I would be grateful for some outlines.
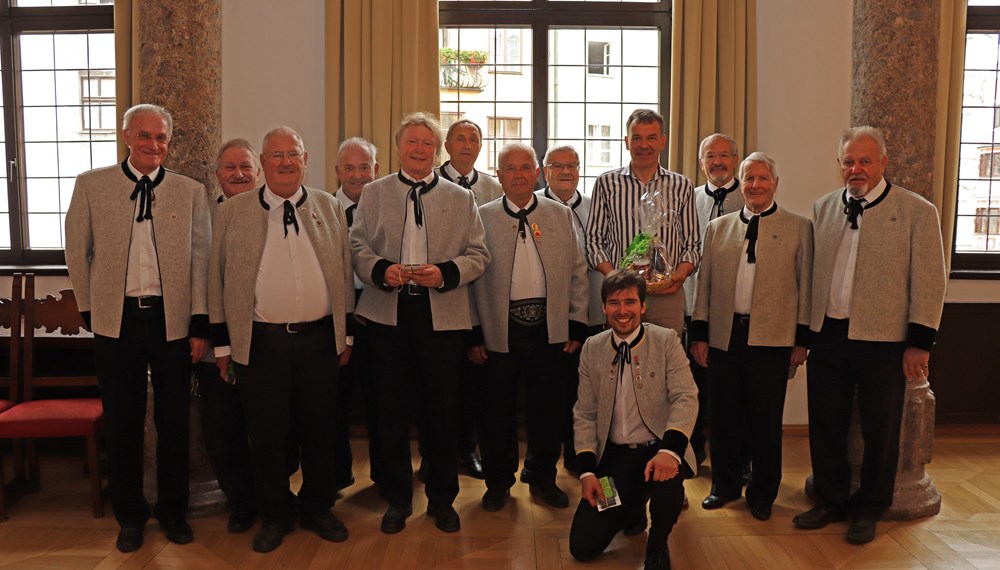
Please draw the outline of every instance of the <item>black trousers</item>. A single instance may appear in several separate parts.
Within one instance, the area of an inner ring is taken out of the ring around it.
[[[847,337],[849,321],[828,318],[813,342],[808,369],[808,408],[810,420],[810,447],[817,503],[834,510],[867,517],[877,517],[892,504],[895,480],[899,457],[899,442],[906,382],[901,365],[905,344],[901,342],[880,342],[852,340]],[[848,455],[848,433],[852,417],[856,392],[864,449],[859,488],[850,496],[852,470]]]
[[[367,326],[356,323],[351,357],[347,365],[340,370],[338,381],[337,403],[334,417],[335,425],[335,469],[337,482],[347,482],[353,475],[353,456],[350,445],[350,415],[355,387],[359,387],[367,425],[370,472],[370,478],[377,483],[379,474],[378,461],[381,455],[377,431],[376,385],[369,372],[366,361],[369,357],[366,353],[370,350]]]
[[[368,323],[370,346],[368,364],[376,386],[379,424],[377,432],[381,447],[379,486],[381,493],[392,506],[404,507],[412,504],[413,484],[409,431],[411,415],[415,409],[422,416],[416,424],[426,430],[424,459],[428,470],[425,491],[431,504],[451,506],[459,490],[457,467],[458,386],[465,331],[434,331],[428,295],[410,296],[404,291],[397,296],[397,326],[389,326],[373,322]]]
[[[744,458],[749,457],[753,465],[753,476],[746,490],[747,502],[762,507],[773,503],[777,495],[782,473],[782,421],[791,351],[791,347],[764,347],[748,345],[749,319],[734,316],[728,351],[710,348],[707,372],[712,413],[710,419],[712,438],[711,450],[713,493],[727,498],[740,497],[743,484]]]
[[[297,508],[289,491],[288,456],[289,434],[292,425],[296,426],[301,448],[302,485],[298,497],[302,513],[330,510],[335,500],[334,477],[334,419],[332,415],[335,409],[338,366],[333,323],[326,324],[298,333],[264,329],[254,324],[248,365],[235,364],[236,373],[252,451],[256,504],[261,516],[288,518],[296,513]]]
[[[474,363],[466,357],[462,357],[458,401],[458,453],[464,455],[474,453],[479,442],[479,427],[481,411],[481,385],[486,375],[486,366]],[[428,430],[426,426],[420,426],[419,430],[418,451],[422,458],[426,452],[426,434]]]
[[[550,344],[545,320],[533,326],[523,326],[509,319],[508,324],[508,354],[489,351],[486,366],[488,380],[481,385],[482,398],[481,446],[487,488],[497,490],[509,489],[514,483],[519,461],[516,418],[516,404],[517,386],[520,379],[524,379],[526,425],[529,445],[532,452],[532,484],[554,483],[561,444],[564,380],[561,368],[563,343]]]
[[[134,298],[126,298],[119,338],[95,335],[95,360],[107,434],[109,495],[117,520],[121,526],[142,526],[150,516],[150,508],[143,495],[144,429],[147,404],[147,372],[153,387],[154,423],[157,434],[157,503],[152,513],[161,521],[184,518],[187,510],[189,487],[189,430],[191,375],[190,344],[187,338],[167,342],[162,301],[153,302],[150,308],[139,308]]]
[[[226,496],[231,509],[256,510],[254,498],[253,469],[248,437],[238,386],[221,380],[216,364],[208,362],[199,362],[192,367],[198,382],[199,406],[203,436],[209,461],[221,489]]]
[[[616,533],[633,524],[642,515],[648,500],[651,523],[647,540],[647,556],[659,552],[665,547],[669,534],[680,516],[684,496],[683,477],[679,474],[672,479],[660,482],[648,482],[644,480],[644,467],[659,450],[656,446],[631,449],[608,442],[595,474],[597,477],[612,476],[622,502],[621,506],[599,512],[586,501],[581,499],[572,522],[569,541],[569,549],[574,558],[581,561],[591,560],[603,552],[611,542]]]

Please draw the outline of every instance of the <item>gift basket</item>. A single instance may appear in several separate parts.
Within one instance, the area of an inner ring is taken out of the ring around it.
[[[621,269],[634,270],[644,277],[647,283],[647,290],[653,292],[664,290],[672,286],[673,261],[667,257],[666,248],[659,236],[670,231],[675,222],[676,213],[672,210],[663,207],[664,199],[659,188],[655,188],[643,194],[637,211],[640,232],[635,236],[626,250],[620,264]]]

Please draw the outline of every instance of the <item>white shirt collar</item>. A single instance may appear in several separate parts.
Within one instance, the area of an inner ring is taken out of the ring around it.
[[[716,190],[720,188],[729,189],[732,185],[735,178],[733,177],[728,180],[721,187],[714,185],[711,181],[706,181],[706,187],[710,190]]]
[[[532,193],[527,204],[526,204],[524,208],[518,206],[511,201],[505,196],[503,198],[506,204],[510,210],[516,213],[522,210],[530,209],[534,204],[536,200],[534,193]]]
[[[637,328],[624,339],[620,338],[615,332],[611,332],[616,346],[624,342],[629,344],[637,338],[641,330],[643,325],[641,324]]]
[[[470,183],[474,171],[475,171],[474,167],[468,174],[463,174],[458,172],[450,163],[450,162],[442,166],[450,178],[456,181],[461,177],[464,176],[470,179]]]
[[[286,199],[279,196],[272,191],[269,186],[265,185],[264,196],[264,201],[270,206],[271,211],[275,211],[286,200],[290,201],[294,206],[302,196],[303,191],[301,185],[292,196]]]
[[[423,182],[428,183],[432,182],[434,178],[434,174],[433,170],[429,175],[421,179],[418,179],[404,171],[400,170],[400,172],[404,178],[408,179],[412,182]]]
[[[335,196],[343,203],[345,208],[352,206],[357,204],[343,191],[343,187],[342,186],[337,189]]]
[[[868,205],[877,201],[884,194],[888,186],[886,180],[883,176],[878,183],[861,198],[867,201]],[[849,200],[852,196],[848,190],[847,195]]]
[[[129,157],[126,162],[127,165],[130,171],[135,175],[137,179],[141,179],[143,176],[147,176],[151,179],[155,179],[159,174],[160,170],[164,167],[160,166],[148,175],[142,173],[136,169],[133,165],[131,161],[131,157]]]

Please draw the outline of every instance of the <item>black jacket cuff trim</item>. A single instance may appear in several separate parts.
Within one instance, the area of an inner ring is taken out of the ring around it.
[[[485,345],[484,334],[481,326],[476,324],[473,329],[465,334],[465,348],[471,348]]]
[[[697,320],[692,320],[688,328],[689,338],[691,342],[707,342],[709,338],[709,330],[707,321]]]
[[[227,323],[211,323],[211,339],[213,346],[217,347],[230,345],[230,339]]]
[[[906,342],[907,346],[918,348],[930,352],[935,344],[936,329],[915,323],[909,323],[907,329]]]
[[[577,454],[577,463],[578,471],[581,473],[591,472],[596,474],[597,464],[597,458],[595,452],[587,451]]]
[[[661,439],[660,445],[660,449],[668,450],[676,453],[679,457],[683,457],[688,445],[688,437],[678,430],[671,429],[666,431]]]
[[[811,346],[813,336],[813,332],[810,330],[808,325],[798,324],[796,328],[795,339],[795,345],[809,349]]]
[[[460,272],[456,263],[452,261],[448,261],[436,264],[435,264],[441,272],[443,280],[443,286],[438,289],[441,291],[446,291],[454,289],[458,287],[460,282]]]
[[[584,343],[589,336],[589,327],[584,323],[571,320],[569,322],[569,339]]]
[[[207,314],[198,314],[190,316],[188,336],[194,338],[208,339],[211,337],[209,319]]]
[[[80,314],[83,321],[85,325],[86,329],[92,332],[91,313],[90,311],[81,311]]]
[[[392,291],[396,289],[385,285],[385,276],[386,272],[393,264],[389,260],[383,259],[379,259],[375,264],[372,270],[371,277],[372,282],[380,289],[388,291]]]

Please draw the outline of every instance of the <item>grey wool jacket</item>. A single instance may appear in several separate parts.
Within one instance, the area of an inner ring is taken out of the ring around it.
[[[71,202],[66,217],[66,262],[80,312],[90,312],[91,329],[95,334],[115,338],[120,334],[130,242],[136,203],[130,197],[136,185],[124,173],[122,164],[87,171],[77,177]],[[211,237],[211,225],[207,190],[198,181],[167,170],[162,181],[154,190],[156,199],[152,211],[153,219],[143,222],[152,224],[159,269],[166,325],[166,341],[177,340],[191,335],[208,337],[207,317],[208,313],[207,290],[208,262]],[[191,331],[192,315],[202,315],[203,331]]]
[[[936,208],[922,197],[901,187],[889,184],[882,199],[864,209],[859,227],[860,232],[850,308],[849,338],[855,340],[901,342],[927,350],[931,350],[941,317],[947,281],[940,225]],[[842,188],[824,195],[814,204],[814,259],[810,329],[818,332],[822,327],[831,286],[836,255],[847,220],[844,212],[846,190]]]
[[[437,184],[422,196],[424,223],[426,227],[428,263],[437,265],[441,270],[444,281],[443,287],[430,290],[429,295],[434,331],[472,329],[471,302],[467,285],[481,275],[491,260],[485,244],[484,232],[472,192],[439,176]],[[410,188],[395,173],[366,185],[355,213],[350,238],[354,269],[365,286],[355,311],[358,316],[389,326],[397,325],[397,302],[395,289],[385,286],[384,277],[387,268],[401,260],[403,232],[406,218],[413,214],[412,203],[407,197]]]
[[[213,327],[213,344],[220,346],[230,345],[233,361],[248,365],[252,333],[256,283],[267,235],[267,211],[261,206],[261,188],[226,199],[218,208],[214,222],[209,285],[210,317]],[[354,310],[354,292],[350,250],[348,245],[346,217],[338,199],[324,191],[306,187],[306,201],[296,209],[300,226],[309,238],[321,266],[331,303],[337,354],[346,349],[347,315]]]
[[[786,347],[797,346],[809,347],[810,288],[812,273],[812,228],[809,220],[778,207],[774,213],[761,217],[759,222],[748,344],[752,346]],[[708,341],[711,347],[728,351],[733,320],[737,275],[744,255],[743,248],[747,226],[737,211],[712,220],[707,228],[694,311],[690,332],[693,341]]]
[[[672,451],[682,458],[692,476],[698,467],[693,452],[688,444],[698,413],[698,391],[693,379],[685,352],[675,331],[646,322],[642,339],[632,350],[632,369],[639,412],[648,429],[661,437],[660,448]],[[618,367],[612,364],[617,353],[612,341],[613,331],[609,329],[589,338],[581,350],[579,373],[578,399],[573,409],[575,445],[580,459],[580,472],[592,471],[602,458],[608,442],[618,385]],[[642,378],[641,388],[636,379],[637,368]]]
[[[526,239],[533,239],[542,263],[546,288],[546,314],[549,343],[561,343],[572,339],[582,341],[586,338],[588,302],[587,268],[579,238],[573,223],[571,210],[560,203],[544,197],[535,196],[535,206],[528,214],[528,221],[538,229],[539,237],[532,236],[533,227],[528,229]],[[491,254],[491,263],[485,272],[471,287],[475,313],[474,322],[481,327],[486,348],[494,352],[508,353],[508,310],[516,244],[519,239],[518,220],[505,211],[503,198],[499,198],[480,207],[480,215],[485,231],[486,245]]]

